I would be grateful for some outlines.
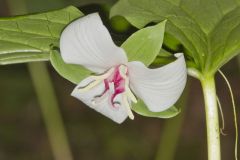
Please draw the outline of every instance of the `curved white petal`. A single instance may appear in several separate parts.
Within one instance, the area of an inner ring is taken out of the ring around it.
[[[104,115],[109,118],[118,123],[122,123],[128,116],[127,112],[126,112],[125,108],[120,106],[116,108],[116,107],[114,108],[111,104],[108,98],[102,100],[100,103],[96,104],[92,103],[92,99],[93,100],[95,96],[101,95],[103,92],[105,87],[103,82],[101,83],[97,86],[87,91],[81,93],[78,88],[81,87],[85,86],[94,80],[90,77],[88,77],[79,83],[78,85],[73,91],[71,95],[80,100],[91,108]],[[119,95],[116,100],[120,99],[121,101],[121,97]]]
[[[143,63],[139,62],[129,62],[128,65],[130,81],[130,86],[134,93],[145,102],[150,111],[159,112],[167,109],[173,105],[177,101],[184,89],[186,82],[187,77],[187,73],[185,61],[184,57],[182,53],[174,54],[178,59],[171,63],[159,68],[155,69],[148,69]]]
[[[115,45],[108,31],[105,26],[104,26],[98,13],[94,13],[88,15],[73,22],[65,28],[63,32],[60,39],[60,49],[63,60],[67,63],[76,64],[82,65],[87,68],[94,72],[100,73],[113,66],[120,64],[126,63],[127,59],[126,55],[123,49]]]

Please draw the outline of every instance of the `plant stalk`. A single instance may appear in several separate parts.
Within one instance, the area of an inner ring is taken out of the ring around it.
[[[207,129],[207,134],[208,152],[208,160],[221,160],[220,134],[219,125],[218,111],[217,100],[215,84],[214,76],[208,76],[210,77],[205,77],[201,79],[201,83],[202,85],[204,98],[205,104],[206,123]]]
[[[58,103],[51,80],[50,76],[48,72],[46,64],[39,62],[34,63],[28,63],[28,67],[33,84],[33,86],[36,92],[39,103],[43,118],[43,120],[45,123],[49,140],[53,154],[55,160],[73,160],[73,157],[71,151],[70,145],[68,139],[59,107]],[[11,14],[15,15],[23,14],[27,14],[27,5],[26,0],[8,0],[7,3]]]
[[[40,106],[42,113],[43,119],[45,123],[51,147],[53,152],[54,158],[56,160],[73,160],[73,159],[70,147],[64,125],[58,105],[57,99],[55,95],[53,87],[47,68],[46,64],[45,64],[41,62],[35,62],[37,63],[32,63],[28,64],[30,73],[37,96]]]

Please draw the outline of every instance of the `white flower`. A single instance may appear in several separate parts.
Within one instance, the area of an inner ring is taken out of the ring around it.
[[[136,103],[137,99],[135,95],[144,101],[150,111],[155,112],[160,112],[166,110],[176,102],[180,96],[185,86],[187,74],[185,60],[182,53],[174,54],[177,58],[174,62],[156,69],[148,69],[142,62],[134,61],[129,63],[125,51],[121,48],[115,45],[108,31],[102,22],[98,14],[94,13],[86,16],[75,21],[66,27],[61,36],[60,43],[61,56],[66,63],[82,65],[96,74],[88,77],[79,83],[73,91],[71,95],[77,98],[90,107],[118,123],[122,123],[127,117],[133,119],[134,116],[131,110],[131,102]]]

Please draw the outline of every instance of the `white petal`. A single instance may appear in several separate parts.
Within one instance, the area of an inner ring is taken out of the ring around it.
[[[139,62],[129,62],[128,65],[130,81],[130,86],[134,93],[145,102],[150,111],[159,112],[167,109],[173,105],[178,99],[182,93],[186,83],[187,73],[185,61],[184,57],[182,53],[174,54],[178,59],[171,63],[159,68],[155,69],[148,69],[143,63]]]
[[[93,88],[88,91],[81,93],[78,88],[81,87],[85,86],[90,82],[94,80],[90,77],[89,77],[80,82],[79,84],[73,91],[71,95],[75,97],[80,100],[91,108],[104,115],[109,118],[118,123],[122,123],[128,116],[126,111],[124,107],[118,106],[120,107],[115,108],[110,104],[108,99],[107,98],[100,102],[99,104],[95,105],[91,102],[94,98],[94,97],[102,94],[104,90],[104,83],[99,84],[99,85]],[[119,99],[122,97],[118,97]]]
[[[61,36],[60,41],[60,47],[61,53],[63,60],[67,63],[83,65],[85,67],[91,70],[91,71],[100,73],[113,66],[127,62],[127,58],[125,53],[123,49],[115,45],[108,31],[105,26],[104,26],[98,13],[94,13],[86,16],[77,20],[73,22],[65,28]]]

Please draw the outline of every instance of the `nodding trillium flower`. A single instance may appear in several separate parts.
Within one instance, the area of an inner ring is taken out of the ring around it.
[[[155,69],[149,69],[141,62],[137,61],[129,62],[125,50],[115,45],[108,31],[102,22],[100,16],[96,13],[85,16],[75,21],[66,27],[61,36],[60,43],[60,47],[61,55],[65,63],[81,65],[96,74],[88,77],[80,82],[73,91],[71,95],[80,100],[90,107],[118,123],[122,123],[127,117],[134,120],[134,116],[131,110],[131,103],[137,103],[137,100],[136,96],[144,101],[150,111],[155,112],[160,112],[168,109],[175,103],[180,96],[185,86],[186,80],[186,66],[184,57],[182,53],[175,54],[176,60],[168,65]]]

